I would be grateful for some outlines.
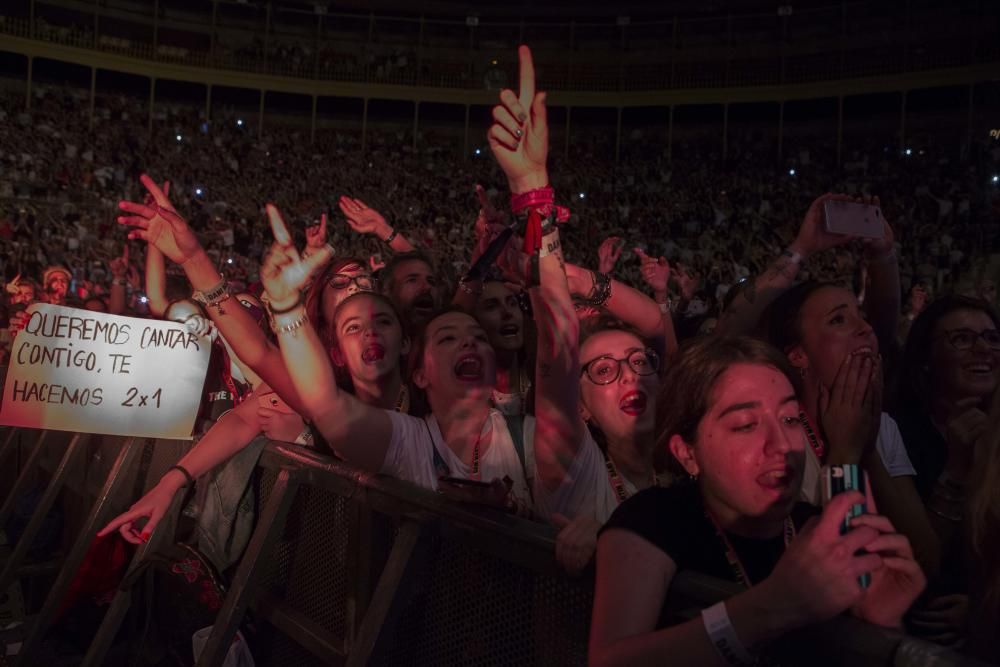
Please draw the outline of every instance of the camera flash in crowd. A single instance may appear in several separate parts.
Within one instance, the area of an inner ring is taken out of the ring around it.
[[[578,198],[582,200],[583,199],[585,199],[585,193],[581,192],[579,193],[578,194]]]
[[[227,258],[226,262],[228,263],[226,264],[233,264],[234,261],[233,258],[229,257],[231,258]]]
[[[477,156],[481,154],[481,150],[478,148],[476,148],[474,152]]]
[[[146,304],[147,302],[148,304],[148,297],[144,296],[140,296],[139,299],[140,303]]]
[[[908,157],[909,156],[912,154],[912,150],[909,148],[908,147],[905,151],[905,153]]]
[[[196,196],[202,196],[203,192],[203,189],[199,187],[195,189],[195,192]]]
[[[176,136],[176,140],[177,142],[181,142],[182,140],[182,135],[178,134]]]
[[[789,175],[794,176],[795,176],[796,172],[797,171],[793,168],[791,169],[789,169]]]
[[[243,119],[237,119],[236,124],[238,127],[242,127],[243,125]]]
[[[992,178],[992,182],[996,185],[999,181],[1000,183],[1000,176],[996,175],[995,174]]]

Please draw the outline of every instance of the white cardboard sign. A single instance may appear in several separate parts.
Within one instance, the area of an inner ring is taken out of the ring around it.
[[[190,439],[201,399],[211,348],[208,339],[191,334],[183,325],[170,322],[124,317],[46,304],[32,304],[26,311],[30,316],[24,329],[14,336],[0,414],[0,424],[14,426],[101,434]]]

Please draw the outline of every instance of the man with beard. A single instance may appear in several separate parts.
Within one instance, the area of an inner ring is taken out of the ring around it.
[[[400,253],[392,256],[382,273],[384,277],[383,292],[390,299],[403,315],[409,327],[416,330],[428,322],[428,318],[442,306],[438,278],[435,273],[430,258],[418,251]]]

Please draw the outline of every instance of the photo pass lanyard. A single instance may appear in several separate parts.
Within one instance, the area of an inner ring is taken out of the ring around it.
[[[825,455],[825,446],[819,439],[813,426],[808,416],[805,411],[800,411],[799,415],[799,419],[807,436],[810,445],[817,457],[821,465],[823,464]]]
[[[726,557],[735,577],[739,583],[749,589],[752,585],[746,570],[732,544],[719,523],[706,507],[704,513],[706,517],[712,524],[719,540],[726,552]],[[796,529],[791,517],[785,517],[784,522],[784,545],[786,550],[796,533]]]
[[[614,490],[619,505],[630,496],[624,485],[624,481],[617,469],[617,468],[607,452],[602,450],[602,454],[604,458],[606,466],[609,482]],[[653,477],[653,486],[660,487],[659,478],[654,470]]]

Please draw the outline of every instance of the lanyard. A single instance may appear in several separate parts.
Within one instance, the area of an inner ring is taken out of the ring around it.
[[[619,504],[625,501],[629,495],[624,485],[624,481],[618,472],[617,468],[607,452],[602,450],[602,454],[604,458],[606,466],[609,481],[617,497]],[[659,480],[654,470],[653,477],[653,486],[659,486]]]
[[[822,465],[824,460],[825,452],[825,446],[819,439],[808,416],[804,411],[800,411],[799,419],[805,431],[810,445]]]
[[[737,581],[749,589],[752,585],[748,575],[731,542],[713,515],[706,508],[704,512],[706,517],[712,524],[719,540],[726,552],[726,557],[729,564]],[[784,522],[784,545],[786,549],[797,533],[791,517],[785,517]]]
[[[482,425],[473,447],[472,457],[472,461],[469,479],[477,481],[481,481],[480,461],[480,444],[483,432],[486,427],[486,422],[490,420],[492,413],[490,412]]]

